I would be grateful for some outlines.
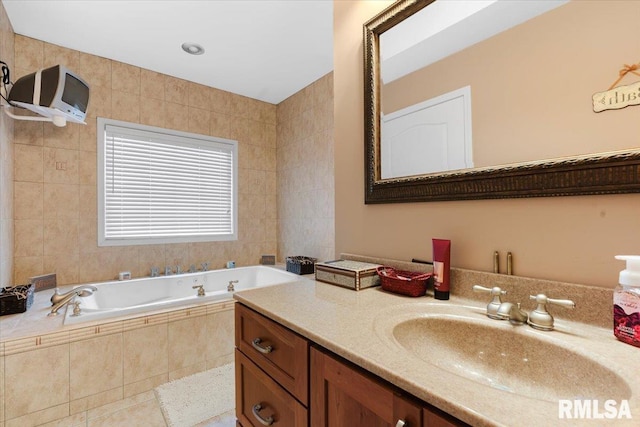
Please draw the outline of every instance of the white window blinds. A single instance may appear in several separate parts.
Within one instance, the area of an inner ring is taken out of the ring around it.
[[[221,240],[235,240],[237,236],[237,142],[104,119],[99,119],[99,152],[99,169],[102,173],[99,188],[100,215],[99,234],[100,245],[122,245]]]

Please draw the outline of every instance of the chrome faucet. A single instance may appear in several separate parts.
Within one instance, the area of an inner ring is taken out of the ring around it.
[[[51,312],[47,315],[51,317],[58,315],[58,310],[65,305],[72,301],[74,297],[78,296],[83,297],[90,296],[94,292],[98,290],[95,286],[84,285],[73,289],[70,291],[63,294],[60,293],[58,288],[56,288],[50,300],[51,300],[52,305]]]
[[[151,267],[151,271],[150,276],[153,277],[158,277],[159,275],[159,267]]]
[[[235,290],[234,284],[238,283],[238,280],[233,280],[228,282],[227,291],[230,292],[234,292]]]
[[[500,318],[504,320],[509,320],[510,323],[514,325],[522,325],[527,323],[528,319],[528,314],[520,308],[520,302],[515,305],[509,302],[506,302],[501,304],[496,314]]]

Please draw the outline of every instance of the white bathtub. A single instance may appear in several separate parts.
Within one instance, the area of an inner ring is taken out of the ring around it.
[[[80,302],[81,314],[73,317],[73,306],[68,306],[64,323],[69,324],[91,321],[161,309],[199,303],[208,303],[232,298],[233,292],[227,292],[229,281],[237,281],[234,285],[235,291],[284,283],[301,280],[300,276],[280,269],[264,266],[251,266],[231,269],[217,270],[151,278],[151,277],[121,281],[102,282],[86,284],[94,286],[99,289],[90,296],[75,298]],[[197,296],[197,289],[192,289],[196,285],[202,285],[206,296]]]

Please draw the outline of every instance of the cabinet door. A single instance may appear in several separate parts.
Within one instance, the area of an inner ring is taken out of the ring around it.
[[[242,353],[236,349],[235,353],[236,361],[236,415],[241,425],[245,427],[259,427],[272,425],[280,427],[306,427],[308,423],[307,410],[294,398]]]
[[[423,408],[423,427],[460,427],[469,426],[461,421],[449,415],[434,408]]]
[[[235,310],[235,333],[236,347],[247,356],[263,370],[293,395],[304,405],[308,405],[308,341],[279,324],[238,303]]]
[[[397,394],[388,386],[376,378],[330,356],[312,347],[311,352],[311,426],[316,427],[394,427],[398,425],[408,427],[422,427],[421,407],[413,402]]]

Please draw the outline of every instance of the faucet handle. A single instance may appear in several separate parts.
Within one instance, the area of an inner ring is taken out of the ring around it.
[[[498,311],[502,303],[501,296],[506,294],[507,292],[496,286],[492,288],[489,288],[478,285],[474,285],[472,289],[476,292],[488,292],[492,296],[492,300],[489,303],[486,308],[486,314],[489,318],[496,319],[502,319],[502,317],[498,315]]]
[[[576,305],[574,301],[566,299],[555,299],[549,298],[544,294],[538,294],[534,296],[530,294],[530,299],[535,301],[539,304],[552,304],[561,306],[565,308],[571,309],[575,308]]]
[[[536,309],[531,312],[529,316],[529,325],[536,329],[548,331],[553,330],[554,326],[554,318],[547,310],[547,304],[554,304],[571,309],[575,308],[575,304],[573,301],[566,299],[553,299],[549,298],[544,294],[538,294],[534,296],[530,294],[530,299],[536,301],[537,305]]]
[[[476,292],[487,292],[491,294],[492,296],[496,296],[505,295],[507,292],[496,286],[492,288],[489,288],[478,285],[474,285],[472,289]]]

